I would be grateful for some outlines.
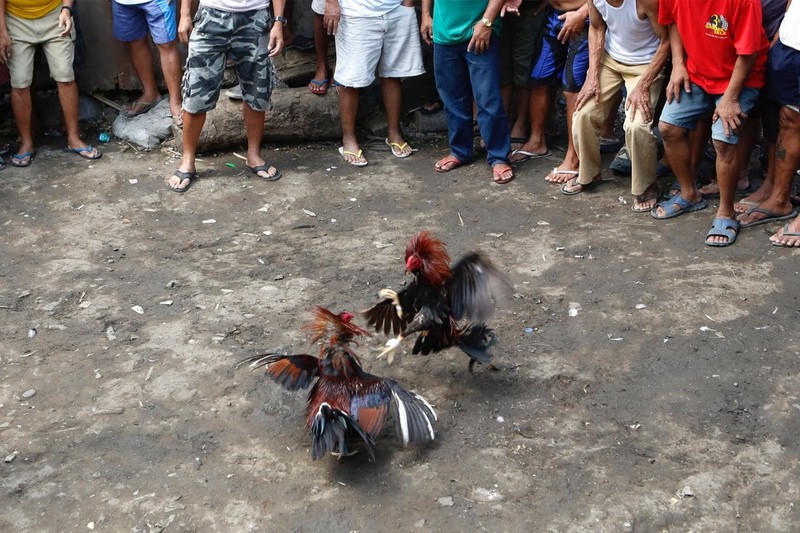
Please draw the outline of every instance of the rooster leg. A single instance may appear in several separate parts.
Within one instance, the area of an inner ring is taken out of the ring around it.
[[[379,296],[387,299],[391,300],[395,307],[395,311],[398,317],[402,319],[403,315],[402,307],[399,300],[397,292],[393,290],[389,289],[383,289],[379,291]]]
[[[385,355],[390,354],[388,360],[391,364],[393,357],[392,353],[404,338],[402,334],[397,337],[393,339],[387,340],[385,347],[381,353],[376,357],[380,358]]]

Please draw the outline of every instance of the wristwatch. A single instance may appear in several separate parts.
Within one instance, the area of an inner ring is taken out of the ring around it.
[[[481,21],[487,28],[491,28],[493,24],[493,21],[487,18],[482,18]]]
[[[286,17],[282,16],[275,16],[274,19],[275,22],[279,22],[285,25],[288,23],[288,19]]]

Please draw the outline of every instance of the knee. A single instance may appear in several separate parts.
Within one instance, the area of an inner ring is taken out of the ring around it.
[[[780,130],[793,130],[797,131],[800,126],[800,114],[786,106],[781,106],[779,113],[779,126]]]
[[[159,44],[155,44],[160,54],[168,54],[177,52],[177,41],[171,41],[171,42]]]
[[[736,159],[737,147],[738,146],[714,139],[713,143],[717,156],[717,160],[731,165]]]
[[[659,131],[661,136],[665,143],[670,143],[677,142],[685,137],[686,131],[682,128],[663,122],[659,122]]]
[[[635,138],[646,137],[651,135],[651,123],[646,123],[639,119],[638,115],[634,120],[626,120],[623,126],[626,135]]]

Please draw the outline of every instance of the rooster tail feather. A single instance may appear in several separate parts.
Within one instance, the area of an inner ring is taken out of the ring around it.
[[[433,424],[437,419],[435,411],[429,402],[419,394],[409,391],[396,382],[390,380],[386,380],[390,387],[393,401],[395,423],[397,428],[398,436],[404,445],[428,442],[436,439]]]
[[[319,373],[319,360],[311,355],[303,354],[289,355],[273,353],[267,353],[249,357],[239,362],[235,368],[248,364],[251,370],[266,368],[266,375],[283,387],[290,391],[308,388]]]
[[[375,442],[373,438],[365,432],[351,416],[337,409],[331,407],[328,403],[324,401],[320,406],[311,426],[312,440],[312,460],[323,458],[327,453],[339,453],[344,456],[348,455],[347,438],[353,434],[363,440],[370,458],[374,462],[374,452]]]

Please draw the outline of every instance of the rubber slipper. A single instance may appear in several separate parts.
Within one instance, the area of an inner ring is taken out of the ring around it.
[[[434,166],[435,170],[441,173],[450,171],[460,167],[466,164],[466,162],[460,160],[451,154],[439,160]]]
[[[714,247],[724,247],[732,245],[736,240],[740,225],[738,221],[722,217],[716,217],[712,223],[712,227],[706,235],[705,244]],[[724,242],[720,242],[710,241],[710,237],[720,236],[729,239]]]
[[[67,151],[76,154],[85,159],[90,160],[94,160],[98,159],[102,157],[102,153],[98,150],[96,150],[94,155],[90,155],[94,148],[91,144],[86,147],[78,148],[72,148],[67,145]]]
[[[266,181],[278,181],[282,176],[282,172],[276,169],[276,173],[273,175],[269,175],[269,169],[272,165],[265,163],[265,164],[253,167],[246,165],[249,170],[258,177]],[[260,172],[264,172],[268,174],[265,176],[260,174]]]
[[[12,166],[20,168],[29,167],[31,164],[34,157],[34,152],[26,152],[24,153],[18,153],[13,155],[9,158],[9,162]],[[27,158],[28,158],[27,162],[21,162]],[[20,162],[14,162],[18,160]]]
[[[184,172],[177,169],[173,174],[174,176],[179,178],[181,181],[188,179],[189,181],[186,186],[182,188],[173,186],[167,183],[167,188],[172,191],[180,194],[186,192],[191,186],[194,181],[198,176],[196,172]]]
[[[703,198],[698,202],[694,204],[683,198],[679,193],[671,198],[657,204],[651,211],[651,216],[656,219],[661,220],[677,217],[683,214],[704,209],[708,205],[707,200]],[[659,206],[664,210],[665,215],[659,216],[656,211]]]
[[[579,178],[576,177],[562,184],[561,189],[562,194],[569,195],[576,195],[592,189],[603,182],[603,178],[593,179],[590,183],[586,184],[579,183]]]
[[[753,207],[746,212],[743,216],[747,216],[756,213],[766,215],[764,218],[747,223],[740,221],[740,228],[747,228],[769,223],[788,220],[796,217],[798,213],[796,209],[793,209],[789,214],[783,215],[774,212],[768,209],[760,207]]]
[[[565,180],[555,180],[555,177],[560,174],[562,174],[574,177],[578,176],[579,172],[576,170],[562,170],[557,168],[553,168],[553,170],[544,178],[547,182],[555,184],[559,184],[564,183],[573,178],[569,178]]]
[[[631,211],[638,213],[646,213],[652,211],[652,207],[650,208],[641,208],[637,209],[635,204],[642,204],[648,202],[652,200],[656,200],[660,197],[661,193],[660,188],[657,188],[656,192],[652,194],[644,195],[634,195],[634,203],[631,207]]]
[[[511,156],[510,163],[512,165],[524,162],[533,159],[537,159],[551,156],[552,152],[549,150],[543,153],[534,153],[526,151],[521,149],[518,149],[511,152]],[[520,156],[522,157],[513,158],[516,156]]]
[[[513,169],[505,163],[496,163],[492,168],[493,178],[493,182],[500,185],[510,183],[514,178]],[[503,178],[503,175],[511,171],[511,176]]]
[[[327,94],[330,84],[329,79],[324,79],[320,80],[316,79],[311,79],[308,86],[309,90],[314,94],[320,96],[324,96]]]
[[[158,100],[147,102],[134,102],[130,104],[123,108],[123,114],[127,119],[133,118],[146,113],[156,106],[161,100],[161,98],[156,99]],[[138,108],[138,111],[134,112],[130,111],[135,108]]]
[[[782,237],[794,237],[794,240],[788,244],[770,240],[771,244],[776,247],[793,248],[800,246],[800,232],[790,231],[788,223],[781,229],[782,233]]]
[[[409,146],[407,142],[399,143],[390,142],[388,138],[385,139],[385,144],[390,147],[392,153],[395,157],[400,158],[406,158],[410,156],[414,152],[418,150],[413,148],[407,153],[402,152]]]
[[[346,163],[350,164],[350,165],[359,167],[363,167],[368,165],[368,161],[363,157],[363,150],[359,149],[357,153],[350,151],[344,149],[344,147],[339,147],[338,151]],[[357,161],[348,161],[344,156],[349,155],[359,160]]]
[[[721,196],[717,185],[717,190],[712,192],[705,193],[700,190],[703,197],[709,199],[717,199]],[[752,192],[752,186],[748,184],[748,186],[741,188],[737,188],[734,195],[744,195],[748,194]]]

